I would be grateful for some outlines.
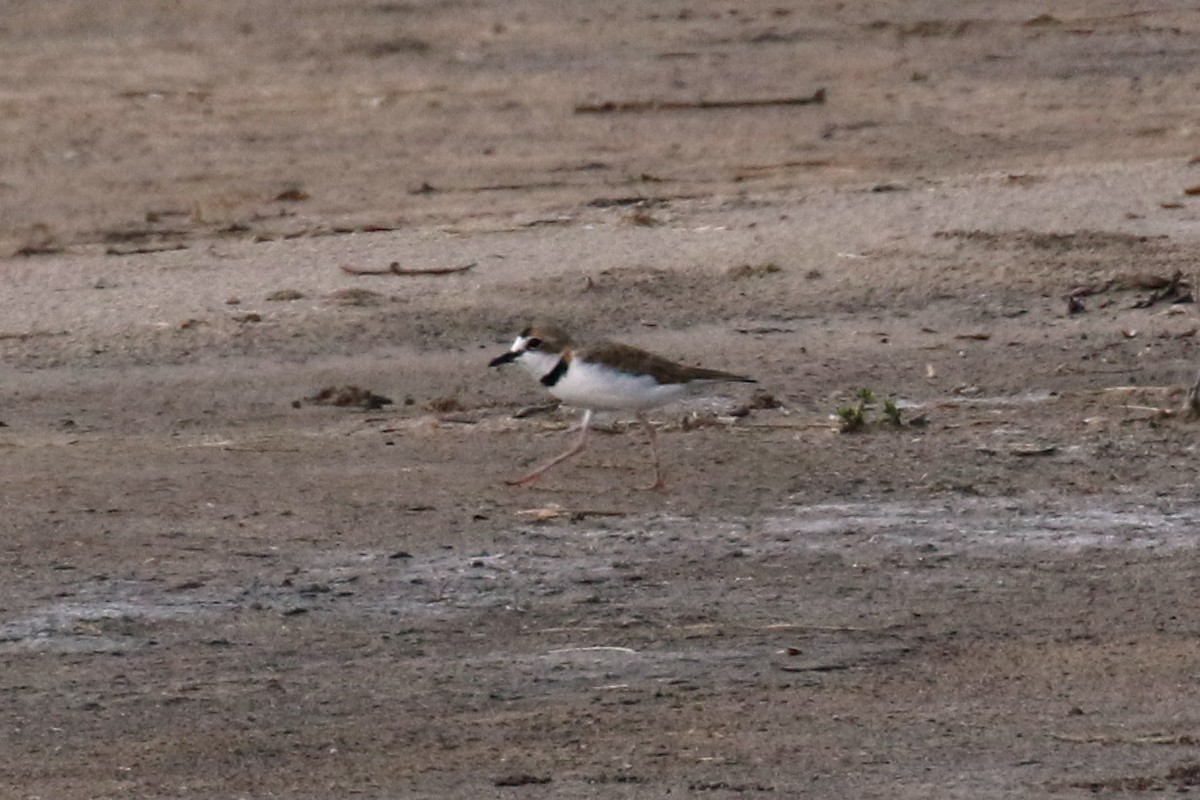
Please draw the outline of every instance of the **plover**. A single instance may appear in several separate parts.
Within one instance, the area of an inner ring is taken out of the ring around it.
[[[577,346],[565,331],[553,325],[533,325],[521,331],[507,352],[490,361],[490,368],[514,362],[538,380],[553,395],[566,404],[583,408],[584,413],[579,425],[580,435],[572,447],[523,476],[506,482],[513,486],[531,483],[551,468],[583,451],[588,440],[590,422],[595,411],[622,410],[634,411],[648,434],[655,465],[655,482],[645,489],[662,490],[666,485],[655,431],[643,412],[678,399],[690,393],[696,386],[714,382],[756,383],[752,378],[722,371],[682,365],[645,350],[613,342],[601,342],[586,346]]]

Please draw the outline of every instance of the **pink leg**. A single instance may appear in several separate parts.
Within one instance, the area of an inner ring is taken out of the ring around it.
[[[558,464],[582,452],[586,446],[589,434],[589,426],[592,415],[592,410],[586,410],[580,424],[580,434],[574,445],[566,451],[519,478],[506,480],[506,484],[515,486],[520,485],[525,485],[534,481],[547,471]]]
[[[655,473],[656,478],[653,484],[641,488],[648,491],[663,491],[665,488],[665,476],[662,465],[660,452],[658,447],[656,432],[647,417],[642,412],[638,412],[637,417],[639,421],[647,431],[654,459]]]

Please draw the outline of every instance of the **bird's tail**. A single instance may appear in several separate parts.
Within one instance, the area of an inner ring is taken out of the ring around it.
[[[704,380],[749,383],[757,383],[756,379],[745,376],[717,370],[708,369],[700,367],[694,367],[689,369],[689,378],[693,380]]]

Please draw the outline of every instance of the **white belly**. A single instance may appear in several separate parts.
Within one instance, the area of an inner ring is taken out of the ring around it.
[[[556,397],[570,405],[597,410],[638,410],[651,408],[671,402],[687,394],[687,387],[682,384],[659,384],[650,376],[634,376],[602,366],[574,361],[564,376],[548,390]]]

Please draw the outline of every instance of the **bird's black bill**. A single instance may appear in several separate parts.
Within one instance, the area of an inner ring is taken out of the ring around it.
[[[495,358],[490,361],[488,367],[498,367],[513,362],[518,357],[519,353],[510,350]]]

